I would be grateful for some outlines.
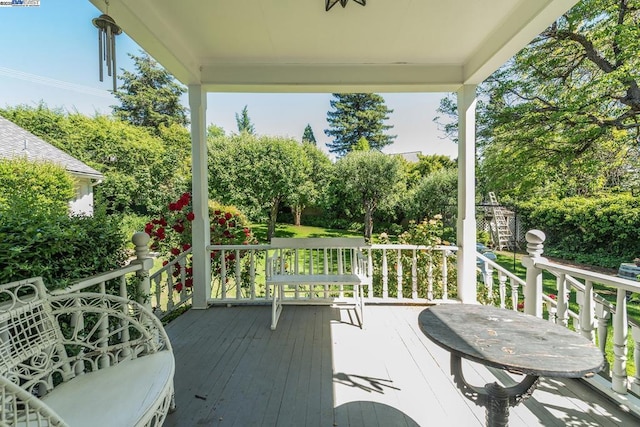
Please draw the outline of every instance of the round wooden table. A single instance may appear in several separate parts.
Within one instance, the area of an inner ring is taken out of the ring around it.
[[[455,383],[465,396],[486,407],[487,426],[508,426],[509,406],[514,406],[532,394],[541,376],[549,377],[579,378],[599,372],[605,363],[602,352],[588,339],[564,327],[539,318],[514,311],[476,304],[449,304],[430,307],[419,314],[419,324],[422,331],[428,338],[451,353],[451,371]],[[461,357],[488,366],[526,375],[519,384],[509,387],[503,387],[496,382],[480,387],[468,384],[464,378],[461,367]]]

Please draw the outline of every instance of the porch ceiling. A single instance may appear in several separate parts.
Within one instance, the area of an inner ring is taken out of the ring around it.
[[[184,84],[202,84],[205,90],[217,92],[355,92],[456,91],[461,85],[480,83],[578,0],[370,0],[364,8],[351,0],[344,9],[338,4],[326,13],[324,0],[109,0],[109,13],[128,35]],[[89,0],[101,10],[106,11],[105,0]]]

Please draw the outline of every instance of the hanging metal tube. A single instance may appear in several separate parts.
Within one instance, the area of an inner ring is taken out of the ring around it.
[[[104,14],[92,20],[93,24],[98,30],[99,52],[99,71],[100,81],[104,80],[103,60],[107,65],[107,75],[112,77],[113,91],[116,91],[117,85],[117,78],[115,41],[115,37],[123,32],[121,29],[110,16]]]

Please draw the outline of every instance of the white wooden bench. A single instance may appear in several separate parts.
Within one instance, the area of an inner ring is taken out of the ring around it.
[[[0,285],[0,426],[68,426],[72,427],[99,426],[161,426],[168,412],[173,406],[173,380],[175,364],[170,343],[162,325],[152,313],[140,304],[120,297],[96,293],[73,293],[53,296],[47,293],[41,278],[32,279]]]
[[[270,246],[275,252],[268,257],[266,265],[267,271],[266,285],[272,292],[272,316],[271,329],[275,330],[284,304],[343,305],[350,305],[354,307],[358,322],[361,328],[364,320],[364,306],[363,287],[371,284],[368,269],[367,259],[361,251],[366,245],[363,238],[272,238]]]

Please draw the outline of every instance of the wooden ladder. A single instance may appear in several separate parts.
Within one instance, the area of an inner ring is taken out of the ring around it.
[[[513,249],[513,234],[508,223],[505,208],[499,205],[497,198],[494,192],[489,192],[489,209],[492,216],[491,228],[496,245],[498,250],[509,249]]]

